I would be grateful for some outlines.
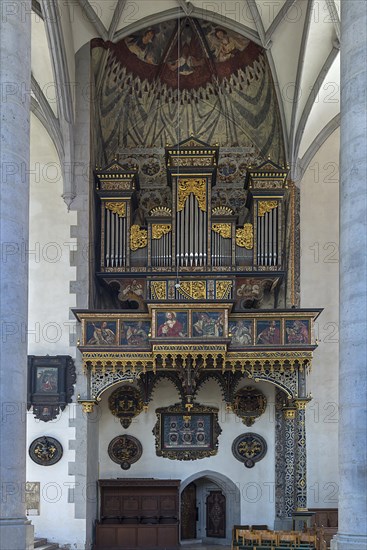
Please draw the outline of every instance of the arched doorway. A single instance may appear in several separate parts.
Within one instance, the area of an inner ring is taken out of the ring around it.
[[[193,538],[207,544],[230,544],[233,524],[240,524],[240,492],[238,487],[227,477],[217,472],[206,470],[194,474],[182,482],[180,490],[181,494],[181,537],[182,543]]]

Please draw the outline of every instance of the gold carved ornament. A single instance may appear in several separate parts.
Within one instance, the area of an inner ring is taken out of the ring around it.
[[[171,224],[152,224],[152,239],[157,239],[155,240],[161,239],[165,234],[170,233],[172,228]]]
[[[207,208],[206,207],[206,178],[194,179],[193,178],[187,179],[179,178],[178,181],[178,202],[177,211],[183,210],[187,199],[192,192],[197,200],[200,209],[205,212]]]
[[[130,248],[133,252],[134,251],[138,250],[139,248],[143,248],[147,246],[147,240],[148,242],[147,234],[147,230],[142,229],[141,230],[139,225],[132,225],[130,231]]]
[[[181,281],[178,290],[181,294],[187,297],[194,299],[206,299],[206,281]]]
[[[219,299],[224,299],[228,298],[229,295],[232,287],[232,281],[217,281],[216,284],[216,298]]]
[[[213,223],[212,226],[212,230],[217,233],[223,238],[231,238],[231,224],[227,223]]]
[[[106,202],[105,204],[105,208],[111,211],[116,214],[120,217],[125,217],[126,215],[126,204],[123,202],[116,202],[118,203],[112,202]]]
[[[261,217],[265,215],[265,213],[269,213],[272,210],[278,207],[278,201],[274,200],[276,201],[259,201],[258,204],[258,216]]]
[[[163,300],[167,299],[166,285],[166,281],[152,281],[151,284],[151,290],[152,298],[155,299],[159,300]]]
[[[249,250],[253,249],[254,242],[253,233],[253,227],[251,223],[245,223],[243,227],[244,228],[240,228],[236,229],[236,245],[240,247],[243,247]]]

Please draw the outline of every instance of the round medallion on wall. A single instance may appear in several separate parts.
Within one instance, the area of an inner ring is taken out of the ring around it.
[[[36,464],[44,466],[50,466],[55,464],[61,459],[63,454],[63,450],[62,446],[59,441],[51,437],[44,436],[36,439],[32,442],[29,448],[29,454],[31,458]]]
[[[267,451],[267,445],[265,439],[257,433],[246,433],[240,435],[233,441],[232,448],[232,452],[236,459],[243,463],[247,468],[251,468],[264,457]]]
[[[122,435],[114,438],[110,443],[108,449],[108,453],[111,460],[120,465],[122,469],[126,470],[130,468],[131,464],[135,463],[141,458],[142,454],[142,446],[139,440],[133,436],[127,435]]]

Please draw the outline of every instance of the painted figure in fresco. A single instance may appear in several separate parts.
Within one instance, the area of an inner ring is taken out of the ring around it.
[[[198,320],[193,324],[194,332],[194,336],[210,337],[221,336],[223,335],[223,319],[220,314],[217,319],[212,318],[209,314],[201,311],[198,315]]]
[[[156,34],[153,29],[147,29],[142,36],[132,36],[127,38],[125,42],[131,52],[135,54],[138,58],[150,64],[157,64],[158,60],[156,59],[153,42]]]
[[[94,329],[93,336],[88,340],[87,344],[98,345],[111,345],[115,344],[116,339],[116,335],[112,330],[108,328],[108,322],[104,321],[100,323],[100,327],[96,326],[93,322]]]
[[[168,60],[167,64],[170,70],[174,72],[178,72],[182,75],[186,76],[191,74],[199,67],[203,66],[205,62],[202,49],[196,38],[192,34],[191,29],[187,29],[185,28],[180,38],[180,57],[176,57]]]
[[[182,324],[178,321],[175,312],[167,312],[165,315],[166,321],[158,327],[158,336],[169,337],[173,338],[178,337],[183,337],[184,335],[183,328]]]
[[[299,320],[294,320],[292,327],[286,329],[287,335],[287,342],[290,344],[307,344],[309,340],[308,328],[306,324]]]
[[[241,319],[237,321],[236,325],[233,326],[231,330],[232,332],[232,343],[238,345],[242,345],[244,346],[251,345],[252,341],[251,331],[249,327],[245,325],[244,320]]]
[[[118,299],[123,302],[137,302],[140,308],[143,304],[144,288],[143,284],[135,279],[133,280],[128,280],[124,286],[121,286],[118,296]]]
[[[272,320],[266,328],[258,335],[257,339],[257,343],[266,344],[264,345],[280,344],[280,331],[276,324],[276,321]]]
[[[228,35],[227,31],[221,28],[217,28],[214,33],[208,36],[209,41],[213,52],[218,62],[222,62],[226,61],[234,56],[237,51],[243,51],[248,44],[249,40],[245,38],[238,36],[234,37]]]
[[[121,297],[126,299],[130,294],[142,297],[144,292],[143,285],[135,279],[130,282],[128,282],[123,288],[120,292],[121,293]]]
[[[148,340],[148,333],[144,330],[142,320],[133,325],[129,325],[126,331],[126,340],[128,345],[135,346],[144,345]]]

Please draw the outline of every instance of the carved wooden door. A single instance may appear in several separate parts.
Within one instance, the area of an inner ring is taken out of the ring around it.
[[[225,538],[226,534],[226,497],[219,491],[211,491],[206,500],[206,529],[207,537]]]
[[[196,486],[194,483],[190,483],[184,490],[181,495],[181,539],[196,539],[196,523],[197,519],[196,496]]]

